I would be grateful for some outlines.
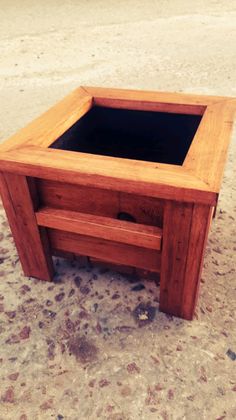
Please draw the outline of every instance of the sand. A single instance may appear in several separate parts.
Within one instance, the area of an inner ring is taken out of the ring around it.
[[[55,260],[57,274],[53,283],[48,284],[23,276],[15,248],[2,207],[0,217],[0,419],[40,420],[45,419],[93,420],[97,419],[122,420],[236,419],[236,329],[235,324],[236,294],[235,290],[236,268],[236,144],[234,135],[232,140],[216,217],[211,228],[202,275],[200,295],[195,318],[191,323],[158,312],[158,292],[154,283],[88,265],[84,259],[77,262]],[[236,96],[236,2],[192,0],[158,1],[74,1],[13,1],[0,0],[0,142],[50,106],[78,85],[91,85]],[[150,304],[151,321],[143,326],[135,320],[135,309],[141,302]]]

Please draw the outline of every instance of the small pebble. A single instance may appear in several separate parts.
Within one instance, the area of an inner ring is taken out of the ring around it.
[[[55,301],[60,302],[62,301],[65,296],[65,293],[63,292],[60,293],[55,296]]]
[[[82,279],[80,276],[76,276],[74,279],[75,285],[79,288],[81,284],[82,280]]]
[[[230,349],[228,349],[228,352],[227,350],[226,354],[232,361],[235,361],[236,359],[236,353]]]
[[[138,284],[130,289],[132,290],[130,291],[140,291],[146,288],[145,287],[144,285],[140,283],[141,284]]]

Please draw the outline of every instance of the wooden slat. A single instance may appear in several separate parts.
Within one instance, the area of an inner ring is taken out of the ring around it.
[[[47,147],[68,129],[92,107],[92,99],[91,95],[85,92],[81,87],[72,92],[55,105],[25,127],[20,130],[1,145],[1,152],[3,152],[14,148],[18,148],[24,144],[24,146],[29,145],[35,145],[43,147]]]
[[[96,97],[94,100],[94,105],[104,107],[110,108],[123,109],[149,111],[171,113],[185,114],[196,115],[203,115],[203,114],[207,106],[197,105],[176,104],[170,103],[154,102],[148,102],[144,100],[139,101],[131,99],[130,100],[126,99],[114,99],[103,97]]]
[[[94,104],[98,106],[102,106],[116,108],[134,109],[139,110],[156,111],[188,114],[197,115],[202,115],[208,105],[215,103],[226,98],[222,97],[206,96],[201,95],[177,93],[155,92],[121,89],[117,89],[93,87],[83,87],[87,93],[93,96]]]
[[[30,176],[56,180],[73,184],[77,184],[117,191],[121,191],[150,197],[171,199],[192,202],[197,202],[206,203],[214,205],[216,202],[217,194],[211,191],[208,185],[199,179],[195,177],[193,173],[180,166],[161,164],[109,157],[76,152],[70,152],[62,150],[38,148],[32,146],[0,154],[0,164],[3,170],[24,174]]]
[[[224,101],[208,107],[203,117],[187,155],[184,163],[184,167],[192,171],[201,179],[213,190],[219,192],[229,144],[232,130],[234,115],[236,111],[236,101]]]
[[[162,254],[161,273],[160,296],[160,310],[167,313],[177,316],[181,316],[182,308],[182,295],[187,257],[187,253],[189,241],[189,236],[191,225],[193,204],[167,202],[165,208],[164,213],[163,236],[163,245]]]
[[[194,204],[167,202],[164,214],[163,239],[161,270],[160,299],[160,310],[167,313],[187,319],[192,319],[194,312],[199,284],[204,250],[209,227],[209,223],[212,212],[212,208],[208,206]]]
[[[36,221],[32,202],[26,177],[22,176],[5,173],[0,173],[0,179],[1,195],[10,226],[25,275],[34,277],[45,280],[51,280],[53,275],[53,267],[46,236],[41,237]]]
[[[52,228],[88,236],[124,243],[146,248],[160,250],[161,244],[162,233],[161,229],[153,226],[147,226],[139,224],[110,218],[63,210],[50,208],[41,208],[36,214],[37,223],[41,226]]]
[[[193,205],[192,221],[188,247],[188,252],[185,276],[185,281],[183,286],[182,307],[182,316],[187,319],[192,319],[197,302],[204,255],[206,245],[210,226],[213,214],[214,208],[210,208],[202,205]]]
[[[86,186],[69,184],[50,180],[37,179],[37,189],[40,202],[42,206],[74,211],[107,217],[116,218],[120,212],[128,213],[135,219],[137,223],[161,227],[163,216],[163,200],[159,200],[151,197],[138,196],[134,194],[123,193],[119,191],[107,190],[100,188],[94,188]]]
[[[52,249],[61,251],[65,251],[80,255],[84,255],[93,257],[107,261],[128,266],[132,266],[156,272],[160,271],[160,253],[157,251],[121,243],[91,237],[53,229],[48,229],[48,234]]]
[[[0,164],[3,171],[18,173],[22,175],[58,180],[62,182],[75,183],[95,187],[154,197],[215,205],[217,200],[229,139],[229,135],[236,106],[236,101],[230,98],[189,95],[176,93],[152,92],[97,88],[79,88],[50,110],[18,133],[9,140],[1,145]],[[204,113],[203,118],[192,143],[183,166],[136,161],[51,149],[46,149],[50,144],[89,110],[96,101],[100,101],[100,105],[105,105],[104,101],[109,101],[109,106],[128,107],[134,106],[140,109],[151,109],[155,106],[157,111],[182,112],[189,113]]]
[[[119,194],[117,191],[107,190],[62,182],[54,181],[55,180],[37,179],[37,189],[41,205],[42,206],[55,208],[97,215],[108,217],[116,217],[119,211]]]

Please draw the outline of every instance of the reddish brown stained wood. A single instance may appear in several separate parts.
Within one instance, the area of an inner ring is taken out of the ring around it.
[[[98,106],[114,108],[121,109],[140,110],[153,111],[157,112],[158,111],[162,112],[173,113],[197,115],[203,115],[203,114],[207,106],[200,105],[200,106],[181,104],[166,103],[164,104],[160,102],[159,103],[154,101],[152,102],[144,101],[146,100],[135,101],[132,99],[114,99],[102,97],[96,97],[94,100],[94,105]]]
[[[203,180],[207,184],[209,189],[213,191],[219,192],[229,145],[235,111],[236,109],[236,101],[225,101],[214,104],[208,107],[199,126],[184,163],[184,167],[192,171],[198,178]]]
[[[208,105],[212,104],[224,99],[224,97],[209,96],[205,96],[193,94],[160,92],[132,90],[126,89],[117,89],[94,87],[83,87],[84,90],[93,97],[94,104],[100,106],[104,106],[117,108],[138,109],[143,110],[179,113],[202,115]]]
[[[105,261],[112,262],[123,265],[132,266],[152,271],[160,271],[160,252],[126,244],[119,243],[77,234],[53,229],[48,229],[48,234],[52,249],[63,251],[67,251],[76,254],[89,256],[104,260]]]
[[[150,197],[140,196],[133,194],[128,194],[119,192],[119,212],[124,212],[129,214],[133,216],[137,223],[162,227],[163,221],[163,211],[164,201],[162,200]]]
[[[27,179],[23,176],[5,173],[0,175],[0,179],[1,193],[3,202],[8,219],[15,242],[25,276],[31,276],[45,280],[51,280],[53,273],[53,269],[51,257],[45,246],[46,240],[44,236],[44,245],[42,242],[39,230],[37,225],[28,185]]]
[[[204,204],[216,205],[216,195],[219,191],[225,158],[229,140],[229,136],[236,107],[236,101],[230,98],[194,95],[188,95],[180,93],[151,92],[103,88],[95,88],[87,87],[77,89],[58,104],[10,139],[1,146],[0,161],[3,170],[24,175],[76,183],[109,189],[113,183],[113,189],[127,192],[180,201],[206,203]],[[193,114],[204,114],[203,119],[197,132],[183,166],[137,162],[126,159],[108,158],[79,153],[47,150],[48,146],[61,134],[86,113],[97,101],[107,101],[108,106],[131,107],[145,110],[147,106],[151,108],[157,106],[157,111],[172,112],[183,112]]]
[[[116,217],[119,210],[119,193],[115,191],[89,187],[74,184],[64,183],[51,180],[37,179],[37,186],[38,194],[40,198],[40,202],[42,206],[51,207],[61,209],[110,217]]]
[[[3,170],[10,172],[24,174],[34,177],[39,177],[45,179],[50,179],[73,184],[78,184],[90,187],[95,187],[163,199],[169,199],[180,200],[188,202],[199,202],[214,205],[216,201],[217,194],[211,190],[205,182],[197,178],[191,170],[185,170],[182,166],[161,164],[156,164],[149,162],[138,161],[76,152],[70,152],[61,150],[40,148],[31,146],[24,149],[23,147],[16,151],[6,152],[0,157],[0,163]]]
[[[120,212],[128,213],[135,219],[137,223],[161,227],[163,216],[163,201],[149,197],[140,196],[123,193],[122,192],[82,186],[48,180],[38,179],[37,186],[38,195],[42,206],[50,207],[67,210],[75,211],[108,217],[116,218]]]
[[[160,310],[188,319],[192,318],[196,300],[205,244],[213,207],[217,202],[236,104],[236,100],[229,98],[159,92],[149,92],[88,87],[77,89],[58,104],[0,146],[1,178],[3,201],[25,273],[48,280],[52,272],[48,235],[53,248],[58,251],[87,255],[114,263],[158,271],[162,260],[161,279]],[[164,112],[204,115],[182,166],[117,158],[48,148],[54,140],[68,129],[88,111],[93,105]],[[159,247],[159,236],[145,227],[136,228],[123,224],[124,231],[120,224],[99,219],[106,216],[115,219],[118,212],[128,212],[139,224],[163,227],[163,255],[150,247]],[[37,226],[34,212],[40,204],[58,208],[55,213],[47,214],[47,225],[68,230],[74,230],[79,233],[68,232]],[[86,213],[85,218],[81,215],[61,214],[65,210]],[[96,218],[95,234],[106,238],[91,237],[94,226],[93,214]],[[24,177],[41,178],[35,185],[33,180]],[[112,239],[115,228],[117,243]],[[117,241],[136,243],[122,243]]]
[[[42,207],[36,214],[37,223],[41,226],[58,229],[60,230],[103,239],[110,240],[156,250],[160,250],[161,246],[162,232],[160,228],[152,226],[147,226],[140,224],[99,216],[65,210]]]
[[[38,193],[38,189],[37,187],[35,178],[30,177],[26,177],[29,190],[31,200],[34,211],[37,211],[39,207],[40,203],[40,198]]]
[[[187,319],[192,319],[196,302],[197,291],[199,284],[203,254],[209,226],[209,221],[212,214],[212,208],[203,205],[169,202],[166,205],[164,215],[163,238],[162,258],[161,267],[160,304],[160,310],[167,313]]]
[[[202,269],[204,253],[211,221],[212,219],[214,208],[210,208],[202,205],[194,205],[193,209],[191,229],[190,235],[186,268],[185,275],[185,281],[183,289],[182,308],[182,317],[188,319],[192,319],[197,301],[199,288]]]
[[[160,298],[160,310],[177,316],[181,316],[180,314],[182,310],[182,295],[187,257],[188,246],[193,204],[190,204],[167,202],[164,211],[163,236],[161,271]]]

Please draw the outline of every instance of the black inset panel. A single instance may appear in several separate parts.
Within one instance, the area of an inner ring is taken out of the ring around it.
[[[201,116],[156,112],[129,110],[100,107],[94,107],[51,145],[52,148],[95,154],[146,161],[157,162],[179,165],[182,165],[197,129],[201,120]]]

